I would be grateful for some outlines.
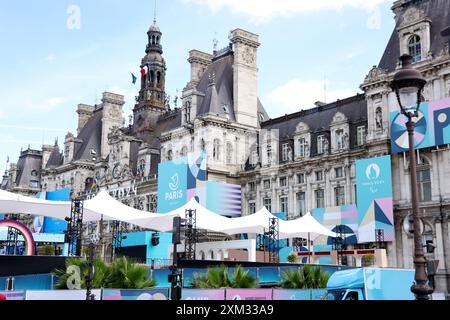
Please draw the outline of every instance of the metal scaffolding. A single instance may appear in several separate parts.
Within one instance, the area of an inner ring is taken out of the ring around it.
[[[197,241],[196,218],[196,210],[188,209],[185,213],[185,224],[186,222],[185,229],[185,260],[196,260],[196,245]]]
[[[269,263],[278,263],[279,261],[279,222],[278,218],[269,218],[269,232],[266,234],[268,238]]]
[[[65,218],[68,223],[68,227],[67,231],[69,246],[69,256],[81,256],[82,236],[83,211],[84,204],[83,200],[76,199],[72,200],[71,211],[71,217]]]

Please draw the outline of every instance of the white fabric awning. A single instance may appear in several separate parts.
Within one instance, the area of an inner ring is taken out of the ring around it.
[[[338,237],[338,235],[334,232],[328,229],[317,221],[311,214],[312,213],[307,213],[306,215],[298,219],[284,222],[283,227],[280,226],[280,239],[297,238],[301,238],[308,239],[308,237],[313,240],[320,236]]]
[[[143,228],[161,232],[172,232],[174,217],[185,218],[186,210],[196,210],[196,228],[218,232],[230,235],[247,233],[254,234],[263,234],[269,230],[269,220],[276,217],[265,208],[252,215],[236,218],[228,218],[215,213],[200,205],[194,198],[185,205],[167,214],[151,213],[132,208],[111,197],[107,191],[101,191],[97,196],[84,202],[83,222],[103,221],[110,221],[115,220],[136,225]],[[25,214],[44,216],[61,220],[71,216],[71,201],[49,201],[20,195],[0,190],[0,213]],[[333,237],[338,235],[322,225],[309,213],[303,217],[296,220],[286,221],[279,219],[279,233],[280,239],[294,238],[301,237],[314,239],[322,235]]]

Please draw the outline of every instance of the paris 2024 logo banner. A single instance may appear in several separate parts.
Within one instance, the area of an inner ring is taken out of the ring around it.
[[[357,189],[358,233],[358,243],[372,242],[376,241],[376,232],[382,235],[384,241],[393,241],[395,236],[393,211],[392,190],[391,161],[391,156],[384,156],[375,158],[360,160],[356,161]]]
[[[415,149],[421,149],[436,146],[450,144],[450,98],[442,100],[422,103],[420,107],[418,117],[414,119],[415,124],[414,137]],[[408,134],[406,126],[407,121],[407,117],[401,114],[398,110],[390,113],[391,125],[391,139],[392,153],[400,153],[409,151],[409,143]]]

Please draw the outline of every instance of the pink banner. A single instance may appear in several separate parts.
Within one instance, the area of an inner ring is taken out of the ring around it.
[[[272,289],[227,289],[226,292],[226,300],[272,300]]]

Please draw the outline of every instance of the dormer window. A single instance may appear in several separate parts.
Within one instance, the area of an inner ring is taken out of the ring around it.
[[[409,55],[411,55],[413,58],[413,64],[422,60],[422,55],[421,51],[422,51],[421,39],[418,35],[414,35],[409,39],[408,43],[408,47]]]
[[[223,111],[225,114],[229,114],[229,110],[228,105],[224,104],[222,106]]]
[[[264,122],[265,120],[265,118],[263,114],[261,113],[259,114],[260,122]]]

